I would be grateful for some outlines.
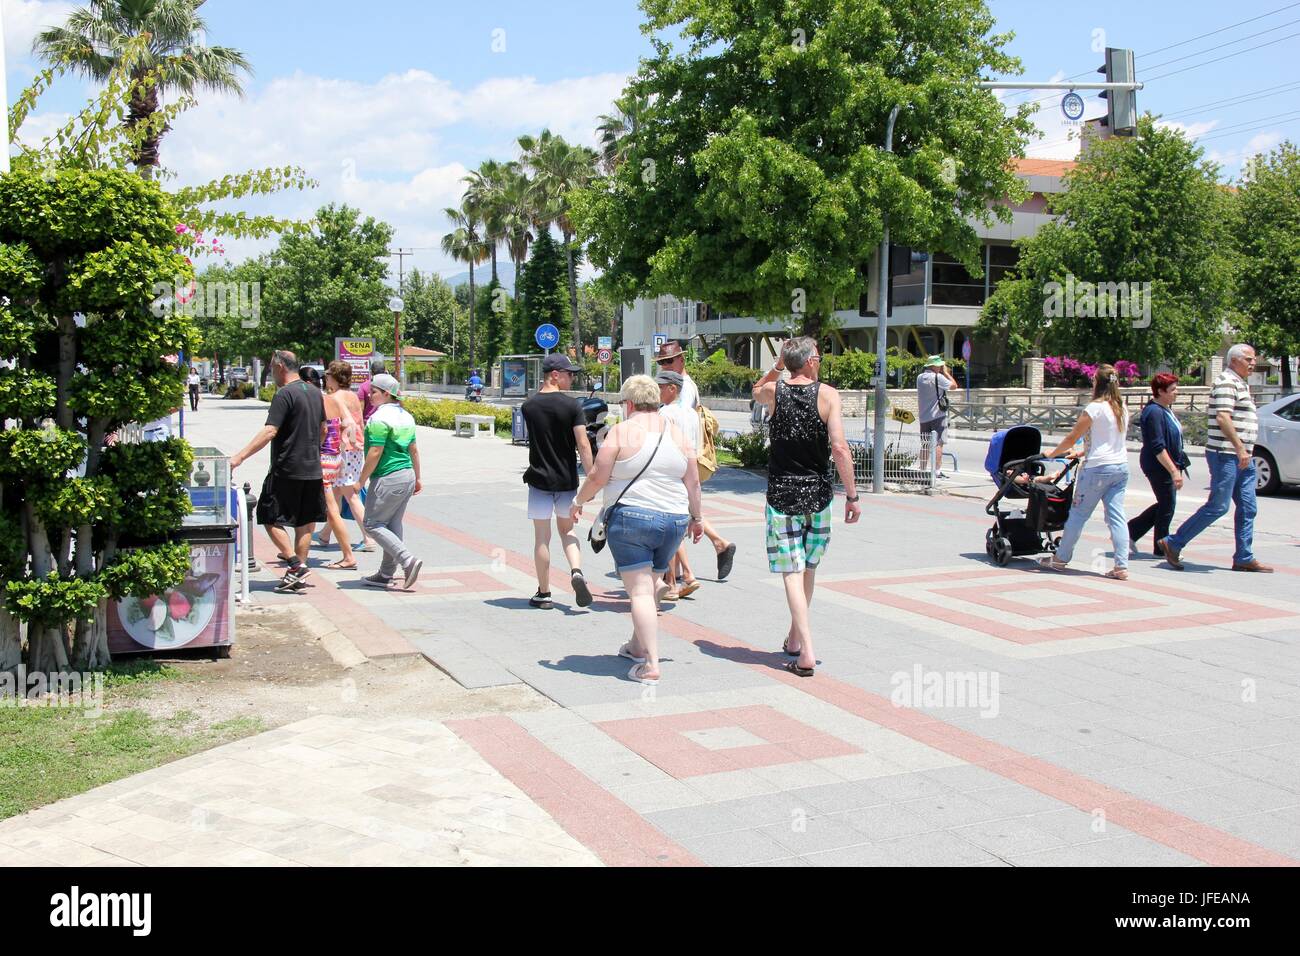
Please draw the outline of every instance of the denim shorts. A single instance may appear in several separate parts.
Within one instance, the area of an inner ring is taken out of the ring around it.
[[[649,567],[656,575],[665,573],[685,534],[688,523],[688,514],[677,515],[639,507],[620,505],[614,508],[607,523],[607,542],[619,573]]]

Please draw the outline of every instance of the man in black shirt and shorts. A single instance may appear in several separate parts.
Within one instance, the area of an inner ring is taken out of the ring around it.
[[[553,515],[571,571],[571,580],[578,606],[585,607],[592,603],[592,597],[580,567],[580,544],[571,515],[571,506],[578,487],[577,456],[581,456],[584,471],[589,474],[593,466],[593,454],[586,433],[584,416],[579,401],[562,391],[571,387],[574,373],[582,370],[564,355],[553,352],[543,360],[543,383],[538,393],[524,402],[520,410],[527,424],[530,464],[522,479],[528,486],[528,516],[533,522],[535,533],[534,555],[539,589],[530,600],[530,606],[548,609],[553,607],[549,583],[551,524]]]
[[[271,374],[278,387],[265,424],[248,446],[231,459],[231,470],[271,443],[271,468],[264,482],[257,506],[257,522],[265,527],[280,557],[290,565],[276,590],[281,593],[300,591],[309,572],[307,560],[314,525],[327,520],[320,454],[325,432],[324,398],[320,389],[299,378],[299,363],[293,352],[277,351],[272,359]],[[286,527],[293,527],[295,538],[291,552]]]

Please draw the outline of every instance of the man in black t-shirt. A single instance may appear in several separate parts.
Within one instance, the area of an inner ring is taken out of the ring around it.
[[[289,569],[276,589],[280,592],[295,592],[305,589],[303,581],[309,574],[307,563],[311,537],[315,524],[327,520],[319,449],[326,433],[323,396],[319,388],[299,378],[299,363],[293,352],[277,351],[272,359],[271,374],[278,387],[271,404],[266,423],[246,448],[231,458],[232,470],[269,443],[271,447],[271,468],[264,482],[257,506],[257,518],[275,545],[280,558],[288,563]],[[286,532],[287,526],[294,528],[293,550]]]
[[[553,515],[571,571],[571,581],[579,607],[591,605],[592,598],[580,567],[580,547],[571,516],[571,506],[578,487],[576,460],[580,455],[585,473],[591,473],[593,456],[580,403],[562,391],[571,387],[574,373],[582,370],[562,354],[548,354],[543,361],[543,384],[538,393],[524,402],[521,411],[527,425],[530,463],[522,478],[528,487],[528,516],[533,522],[535,533],[534,555],[539,589],[530,600],[531,607],[553,608],[549,583],[551,524]]]

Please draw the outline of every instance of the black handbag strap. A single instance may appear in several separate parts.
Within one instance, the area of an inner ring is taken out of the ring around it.
[[[628,483],[620,493],[613,503],[608,507],[607,511],[612,512],[613,508],[617,506],[628,489],[642,476],[654,459],[661,445],[668,426],[667,421],[664,421],[664,427],[660,434],[659,440],[656,445],[650,457],[634,477]]]

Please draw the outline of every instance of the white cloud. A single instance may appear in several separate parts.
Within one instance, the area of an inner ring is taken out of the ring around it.
[[[1156,124],[1158,128],[1180,130],[1188,139],[1195,139],[1206,134],[1217,127],[1221,121],[1217,119],[1203,122],[1187,123],[1160,120]]]
[[[1210,148],[1210,144],[1206,145],[1206,159],[1221,165],[1225,174],[1235,176],[1247,160],[1261,153],[1265,153],[1279,145],[1285,137],[1280,130],[1255,134],[1242,147],[1224,149]]]
[[[31,46],[36,34],[47,27],[61,24],[75,6],[62,0],[0,0],[0,13],[3,17],[5,63],[14,71],[26,64],[26,72],[32,72]]]
[[[325,202],[345,202],[395,226],[394,245],[435,247],[447,228],[442,208],[459,204],[464,187],[461,179],[484,158],[515,159],[514,138],[547,127],[573,142],[595,145],[596,118],[609,110],[627,80],[624,74],[603,74],[544,83],[530,77],[497,77],[465,90],[424,70],[407,70],[367,84],[299,73],[277,78],[244,98],[203,94],[197,107],[178,118],[163,144],[163,161],[186,184],[205,182],[236,170],[293,164],[302,166],[321,186],[305,194],[287,194],[240,203],[250,211],[305,218]],[[461,267],[431,248],[416,255],[418,268],[452,273]],[[233,260],[268,249],[270,243],[226,243]]]

